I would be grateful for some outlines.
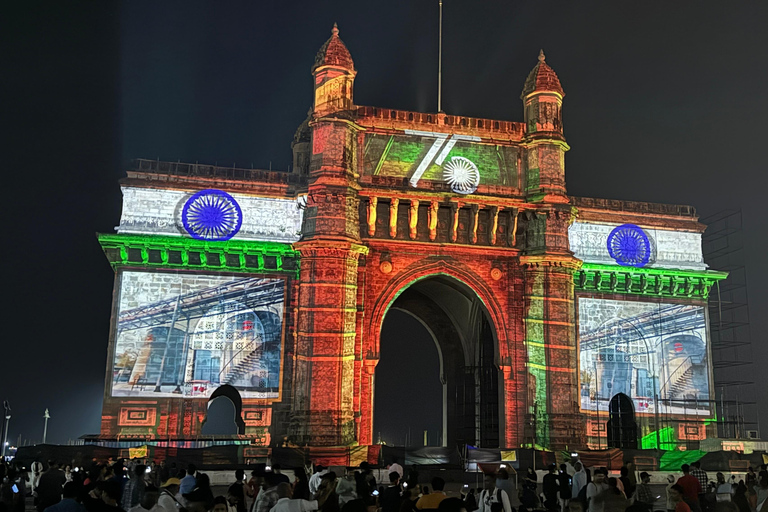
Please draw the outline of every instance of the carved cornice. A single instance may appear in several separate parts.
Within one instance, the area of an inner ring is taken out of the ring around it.
[[[688,298],[706,300],[712,286],[718,281],[727,278],[728,273],[719,271],[691,271],[670,269],[640,268],[584,263],[580,271],[574,274],[574,283],[578,292],[608,293],[670,298]]]
[[[299,253],[292,248],[290,244],[260,241],[234,240],[215,242],[182,237],[148,235],[98,234],[98,240],[110,263],[115,270],[121,267],[134,267],[255,273],[272,272],[286,272],[298,275],[299,269]]]

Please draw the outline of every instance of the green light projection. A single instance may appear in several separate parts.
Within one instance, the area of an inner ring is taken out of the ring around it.
[[[239,240],[217,241],[205,241],[182,237],[146,235],[99,234],[98,239],[111,265],[115,268],[119,266],[140,266],[173,269],[193,269],[250,273],[289,272],[298,276],[299,268],[299,254],[290,244],[275,242]]]

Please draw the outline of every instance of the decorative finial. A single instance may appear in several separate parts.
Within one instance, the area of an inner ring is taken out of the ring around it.
[[[335,21],[333,27],[332,31],[332,35],[333,35],[337,36],[339,32],[338,27],[336,22]]]
[[[544,63],[545,61],[545,55],[542,48],[541,50],[540,48],[540,52],[538,58],[538,59],[540,63]]]

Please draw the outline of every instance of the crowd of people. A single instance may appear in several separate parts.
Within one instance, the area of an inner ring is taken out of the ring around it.
[[[605,468],[586,469],[580,462],[549,466],[539,485],[537,472],[530,467],[520,479],[512,479],[504,466],[497,473],[484,473],[482,490],[464,488],[454,496],[447,495],[445,479],[433,477],[428,485],[422,485],[417,471],[412,468],[406,475],[402,466],[395,460],[386,468],[384,482],[378,482],[370,465],[364,463],[356,468],[348,468],[340,475],[318,464],[309,476],[304,468],[294,468],[292,481],[278,466],[257,466],[246,480],[246,472],[238,469],[224,494],[215,495],[208,475],[191,464],[183,468],[167,463],[145,465],[135,461],[110,461],[85,469],[49,461],[46,465],[36,460],[29,470],[1,463],[0,512],[24,512],[27,489],[31,490],[37,512],[416,512],[428,510],[443,512],[651,512],[661,510],[671,512],[768,512],[768,472],[764,464],[757,473],[751,468],[741,480],[718,473],[712,481],[698,463],[682,466],[683,477],[668,476],[664,495],[653,492],[650,473],[637,473],[631,462],[622,467],[618,477],[611,476]]]

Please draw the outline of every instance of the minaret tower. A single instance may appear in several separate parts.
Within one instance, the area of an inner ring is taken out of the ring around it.
[[[356,441],[357,419],[353,408],[357,316],[358,270],[360,256],[368,251],[360,243],[358,213],[358,183],[355,165],[357,150],[357,126],[350,121],[350,111],[354,109],[352,93],[355,71],[351,55],[339,37],[338,27],[334,24],[331,36],[319,50],[312,68],[314,83],[314,103],[309,124],[311,135],[308,195],[301,240],[293,245],[301,254],[299,305],[297,312],[296,353],[293,409],[289,432],[295,443],[313,446],[337,446],[348,445]]]
[[[525,242],[520,261],[525,277],[524,309],[525,313],[528,385],[526,443],[562,448],[580,445],[580,418],[577,400],[578,381],[576,353],[575,306],[573,275],[582,262],[574,257],[569,246],[568,231],[573,215],[565,185],[564,155],[568,148],[563,135],[562,114],[563,89],[556,74],[546,62],[542,50],[536,65],[527,77],[521,96],[524,103],[525,131],[525,193],[527,201],[537,206],[525,213]]]
[[[546,62],[543,50],[541,50],[538,58],[539,62],[528,75],[521,96],[524,103],[525,138],[529,148],[526,169],[526,194],[530,201],[567,202],[564,173],[564,155],[568,148],[563,135],[562,112],[562,101],[565,94],[556,73]]]

